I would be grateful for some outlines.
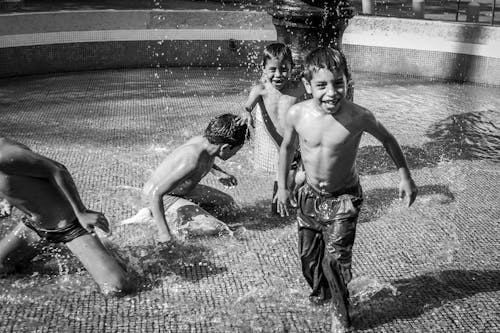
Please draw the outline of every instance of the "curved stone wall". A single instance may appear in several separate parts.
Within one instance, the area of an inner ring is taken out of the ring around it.
[[[65,11],[40,13],[0,14],[0,77],[59,72],[116,68],[182,66],[252,66],[259,63],[259,56],[262,46],[277,39],[270,15],[261,12],[142,10],[93,10],[89,11]],[[352,19],[344,35],[344,49],[353,70],[400,74],[500,85],[500,28],[459,23],[358,16]]]

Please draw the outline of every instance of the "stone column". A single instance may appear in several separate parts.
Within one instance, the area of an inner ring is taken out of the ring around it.
[[[277,40],[289,46],[291,50],[295,65],[293,76],[297,77],[302,71],[303,60],[306,54],[317,47],[329,46],[341,49],[342,45],[342,36],[348,24],[348,20],[353,16],[353,9],[348,1],[334,0],[274,0],[268,12],[272,17],[277,33]],[[272,172],[276,172],[278,157],[278,147],[267,132],[260,110],[257,108],[255,139],[255,168]],[[348,97],[352,100],[353,90],[351,84],[348,90]]]

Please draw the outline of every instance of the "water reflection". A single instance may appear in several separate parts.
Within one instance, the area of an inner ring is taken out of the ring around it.
[[[439,144],[443,148],[442,153],[445,158],[452,159],[489,159],[497,162],[500,161],[500,112],[493,110],[470,112],[459,114],[454,114],[432,125],[426,133],[428,137],[434,140],[434,144]]]
[[[425,132],[426,136],[433,140],[425,143],[420,147],[403,146],[402,148],[410,169],[416,169],[435,166],[441,163],[453,160],[490,160],[500,162],[500,112],[493,110],[455,114],[433,123]],[[387,154],[382,146],[364,146],[359,149],[357,160],[358,169],[361,175],[378,174],[395,171],[394,164]]]

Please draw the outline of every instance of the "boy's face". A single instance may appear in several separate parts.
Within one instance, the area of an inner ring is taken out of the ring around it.
[[[346,96],[347,88],[347,80],[343,71],[339,69],[337,69],[333,72],[326,68],[322,68],[317,71],[313,72],[311,81],[304,80],[305,87],[308,93],[311,94],[313,99],[324,112],[332,114],[338,111],[340,104],[339,102]]]
[[[277,89],[280,90],[285,86],[290,77],[291,73],[291,64],[289,61],[283,60],[274,57],[267,60],[263,70],[265,78]]]
[[[242,145],[232,147],[232,146],[228,144],[224,144],[221,148],[218,157],[223,160],[226,160],[232,157],[233,156],[241,149]]]

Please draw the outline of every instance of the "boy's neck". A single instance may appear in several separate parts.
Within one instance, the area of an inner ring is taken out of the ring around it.
[[[209,141],[207,138],[203,137],[204,143],[204,149],[207,153],[209,155],[214,157],[217,156],[221,146],[221,144],[214,144],[210,142]]]

